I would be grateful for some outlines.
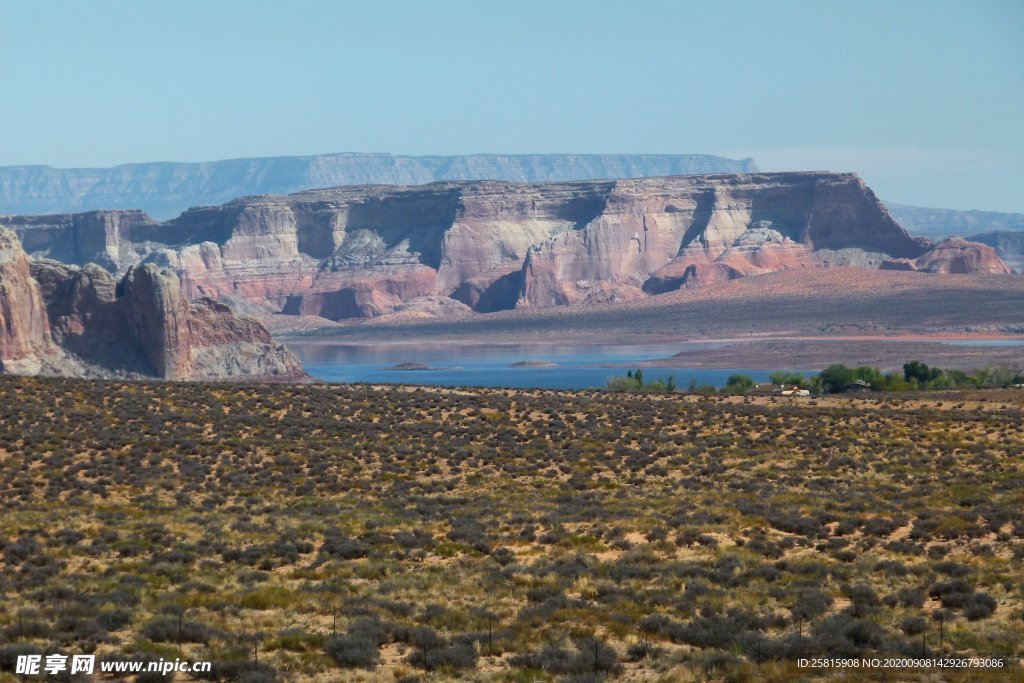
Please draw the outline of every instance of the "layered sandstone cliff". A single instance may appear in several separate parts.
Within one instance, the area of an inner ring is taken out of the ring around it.
[[[235,315],[227,306],[204,297],[191,302],[185,296],[177,273],[151,264],[144,264],[130,269],[119,285],[125,318],[131,337],[140,345],[157,377],[170,380],[199,378],[220,379],[244,377],[295,379],[303,375],[300,364],[282,345],[274,343],[265,327],[255,319]]]
[[[651,179],[531,184],[496,182],[447,182],[416,186],[349,186],[278,196],[244,197],[220,206],[195,208],[170,221],[158,224],[134,213],[107,232],[103,248],[119,273],[141,259],[179,273],[183,300],[202,297],[256,307],[263,311],[320,316],[333,320],[375,316],[405,310],[452,310],[436,302],[446,296],[479,312],[635,299],[675,289],[786,269],[855,265],[874,267],[922,257],[933,245],[906,234],[857,175],[810,172],[666,177]],[[61,234],[54,219],[3,218],[38,255],[51,255],[75,235],[80,219],[72,218]],[[965,268],[994,272],[988,260],[962,260]],[[93,247],[68,256],[77,264],[98,249]]]
[[[190,300],[185,296],[177,273],[149,264],[133,267],[119,282],[106,270],[93,263],[81,267],[47,259],[29,262],[13,232],[0,228],[0,370],[18,374],[44,373],[77,376],[155,377],[174,380],[217,379],[256,379],[295,380],[305,376],[297,360],[282,346],[273,342],[265,327],[255,319],[235,315],[228,307],[208,299]]]
[[[852,174],[790,173],[743,176],[711,176],[676,179],[659,187],[643,181],[617,182],[601,215],[579,230],[559,235],[532,250],[526,264],[521,305],[537,306],[639,297],[642,292],[659,293],[685,286],[790,268],[872,261],[877,266],[886,255],[919,255],[925,248],[897,225],[862,181]]]
[[[9,217],[0,216],[0,227],[8,227],[16,233],[26,252],[38,258],[46,258],[74,264],[96,263],[113,272],[122,271],[129,265],[138,261],[147,250],[154,231],[158,231],[164,242],[175,239],[164,229],[139,210],[121,211],[92,211],[87,213]]]
[[[38,356],[48,354],[52,349],[49,326],[46,311],[38,285],[31,276],[29,263],[15,235],[9,231],[0,230],[0,369],[9,371],[16,367],[32,367],[38,364]]]

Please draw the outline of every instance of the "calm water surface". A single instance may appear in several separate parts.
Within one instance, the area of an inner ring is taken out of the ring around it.
[[[346,383],[353,382],[463,386],[570,389],[602,388],[610,378],[624,375],[627,369],[606,366],[669,358],[686,349],[704,349],[723,346],[726,342],[693,342],[666,344],[623,345],[451,344],[389,344],[375,345],[340,343],[294,339],[286,344],[299,358],[309,374],[324,381]],[[646,380],[666,379],[672,375],[678,387],[685,388],[691,381],[722,387],[731,374],[744,374],[759,382],[766,381],[770,372],[765,370],[688,368],[683,356],[676,368],[643,368]],[[1022,339],[991,339],[987,340],[953,340],[937,342],[960,346],[1009,346],[1024,345]],[[429,367],[424,370],[398,370],[393,367],[402,363],[416,363]],[[531,361],[548,362],[556,367],[513,367],[517,363]]]
[[[722,344],[700,343],[638,345],[578,345],[554,346],[498,344],[414,344],[364,345],[323,343],[289,340],[286,345],[301,360],[308,374],[325,381],[348,383],[354,382],[493,387],[580,389],[604,387],[609,378],[626,375],[626,368],[600,367],[609,364],[628,363],[667,358],[687,349],[707,348]],[[645,380],[667,379],[671,374],[680,388],[684,388],[693,380],[700,384],[724,385],[728,376],[739,372],[757,381],[766,381],[769,372],[738,369],[697,369],[685,367],[685,360],[680,359],[680,368],[643,368]],[[392,368],[399,363],[417,363],[430,367],[425,370],[397,370]],[[515,363],[537,361],[552,363],[556,367],[513,367]]]

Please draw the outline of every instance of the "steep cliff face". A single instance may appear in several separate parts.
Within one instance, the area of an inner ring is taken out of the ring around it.
[[[448,182],[417,186],[358,186],[309,191],[285,196],[245,197],[217,207],[197,207],[161,225],[134,217],[106,247],[179,273],[182,301],[203,297],[244,302],[265,311],[319,316],[333,320],[376,316],[404,310],[454,310],[436,303],[436,297],[449,297],[479,312],[634,299],[679,288],[786,269],[853,265],[877,267],[887,259],[918,259],[931,244],[908,236],[855,174],[801,173],[689,176],[628,180],[533,184],[494,182]],[[55,233],[29,234],[40,228],[38,219],[7,218],[43,256],[57,250]]]
[[[59,169],[43,166],[0,167],[0,214],[43,214],[81,212],[98,209],[140,208],[157,217],[169,219],[189,207],[223,203],[241,195],[282,194],[317,187],[375,184],[410,185],[446,180],[471,180],[490,179],[526,183],[718,173],[745,173],[757,171],[752,159],[736,160],[710,155],[523,155],[403,156],[386,154],[330,154],[313,156],[240,159],[198,163],[146,163],[94,169]]]
[[[854,174],[788,173],[628,181],[617,182],[600,217],[581,229],[560,235],[532,250],[527,259],[520,305],[540,306],[634,298],[641,292],[660,293],[684,286],[791,268],[830,265],[822,254],[841,255],[844,261],[867,254],[917,257],[926,247],[905,233],[888,215],[882,205]]]
[[[157,376],[168,380],[237,378],[244,377],[295,379],[303,375],[300,363],[281,345],[275,344],[264,326],[255,319],[237,316],[226,306],[207,298],[189,301],[184,294],[177,273],[151,264],[144,264],[130,269],[118,286],[123,311],[131,336],[144,352]]]
[[[47,315],[55,342],[63,342],[77,335],[112,338],[125,336],[127,330],[124,320],[116,309],[116,280],[108,271],[95,264],[88,264],[84,267],[70,266],[51,259],[31,261],[31,272],[47,305]]]
[[[228,307],[208,299],[187,300],[176,272],[148,264],[131,268],[118,284],[110,273],[94,263],[80,267],[46,259],[29,262],[13,232],[0,228],[0,371],[18,374],[40,373],[75,376],[156,377],[175,380],[220,379],[296,380],[306,377],[299,363],[282,345],[274,343],[265,327],[255,319],[235,315]]]
[[[48,321],[45,306],[37,284],[31,275],[28,261],[15,234],[8,230],[0,229],[0,370],[19,364],[31,365],[39,355],[48,353],[52,347]]]
[[[124,302],[124,311],[129,331],[132,337],[144,351],[157,376],[166,379],[186,379],[190,373],[190,368],[188,304],[181,291],[179,279],[173,271],[148,264],[131,268],[118,286]]]
[[[147,242],[154,237],[153,231],[161,227],[140,210],[124,211],[96,211],[74,214],[11,217],[0,215],[0,227],[6,226],[14,230],[26,251],[36,257],[47,258],[70,264],[96,263],[113,272],[123,271],[129,265],[138,261],[147,249]],[[160,230],[163,239],[174,238],[166,231]]]

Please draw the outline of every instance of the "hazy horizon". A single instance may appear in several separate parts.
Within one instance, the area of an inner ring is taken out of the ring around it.
[[[187,165],[197,165],[254,159],[295,158],[310,158],[320,156],[379,156],[384,155],[402,158],[473,156],[512,156],[516,157],[551,156],[541,152],[528,152],[507,154],[486,152],[471,153],[463,155],[419,155],[397,154],[389,152],[327,152],[322,154],[290,155],[278,155],[270,157],[237,157],[229,159],[174,160],[159,160],[132,162],[105,167],[56,167],[46,164],[27,164],[4,166],[0,168],[37,167],[54,168],[58,170],[79,170],[108,169],[150,164]],[[830,169],[810,167],[777,171],[770,171],[762,167],[756,158],[750,157],[739,158],[722,155],[709,155],[741,161],[752,160],[758,167],[758,172],[811,172],[834,171]],[[939,205],[933,205],[924,208],[963,211],[1001,213],[1021,213],[1012,211],[1004,212],[984,208],[960,209]],[[563,153],[568,156],[605,156],[600,153],[579,152],[575,153]],[[889,205],[916,206],[879,196]],[[672,154],[654,153],[640,153],[635,156],[677,156]],[[834,170],[839,173],[856,171]],[[692,156],[705,156],[700,153]]]
[[[630,7],[617,2],[518,3],[514,6],[452,1],[423,6],[401,3],[153,2],[14,2],[0,5],[0,83],[5,93],[5,124],[0,130],[0,166],[105,167],[134,163],[178,162],[341,153],[389,153],[409,156],[482,154],[712,154],[737,159],[751,157],[764,171],[825,170],[858,172],[880,197],[906,205],[1024,213],[1024,168],[1024,5],[1013,1],[865,3],[847,6],[806,2],[687,4],[654,1]]]

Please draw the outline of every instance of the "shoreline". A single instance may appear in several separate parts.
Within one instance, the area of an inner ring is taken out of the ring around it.
[[[779,336],[691,338],[647,340],[599,339],[574,337],[542,340],[530,339],[518,341],[471,338],[440,341],[387,339],[374,342],[351,340],[306,339],[284,340],[307,365],[359,366],[365,363],[359,351],[372,349],[400,356],[403,350],[419,350],[432,346],[438,350],[438,359],[453,362],[476,357],[482,347],[488,349],[487,356],[507,354],[518,357],[561,351],[556,357],[527,360],[556,364],[548,368],[553,374],[563,367],[597,368],[615,371],[636,368],[676,369],[680,371],[733,370],[737,372],[784,371],[817,372],[830,365],[867,366],[887,371],[899,371],[905,363],[915,360],[947,370],[974,370],[986,367],[1011,367],[1017,370],[1024,370],[1024,337],[987,334],[904,335]],[[328,357],[313,363],[312,357],[332,348],[354,349],[355,353],[340,362]],[[596,358],[578,365],[566,359],[601,351],[619,351],[610,358]]]
[[[614,332],[611,340],[590,334],[578,334],[590,340],[586,345],[595,346],[649,346],[667,344],[733,344],[777,341],[800,342],[850,342],[864,341],[935,343],[963,341],[1016,341],[1024,345],[1024,334],[988,333],[958,333],[939,332],[931,334],[901,333],[890,335],[825,335],[809,336],[793,334],[776,335],[769,333],[736,336],[706,337],[649,335],[638,341],[635,335],[631,341]],[[432,341],[423,337],[395,338],[372,340],[357,338],[347,338],[343,335],[275,334],[274,338],[282,343],[297,342],[308,345],[327,346],[421,346],[425,343],[466,346],[484,344],[492,346],[528,346],[549,347],[569,343],[578,343],[576,334],[561,335],[559,340],[528,337],[522,340],[505,340],[497,341],[492,337],[501,335],[487,333],[461,334],[455,339],[448,338]]]

